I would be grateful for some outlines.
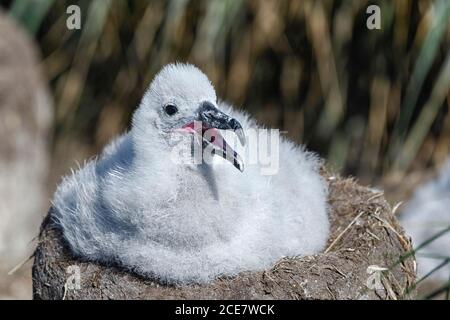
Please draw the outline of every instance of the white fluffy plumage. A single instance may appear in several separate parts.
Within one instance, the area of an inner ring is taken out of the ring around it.
[[[218,103],[214,89],[206,76],[194,66],[185,64],[172,64],[163,68],[153,81],[133,117],[131,130],[116,139],[106,148],[98,159],[93,159],[71,175],[64,178],[53,198],[54,210],[53,219],[62,229],[64,237],[75,255],[88,260],[109,264],[117,264],[136,273],[168,283],[203,283],[220,276],[233,276],[245,270],[262,270],[270,267],[281,257],[314,254],[323,249],[329,234],[329,227],[326,183],[318,172],[320,163],[316,156],[284,139],[280,142],[279,169],[277,174],[269,176],[261,175],[259,165],[247,165],[242,173],[227,161],[198,165],[174,164],[170,159],[171,146],[164,132],[180,119],[193,113],[203,101],[209,101],[226,114],[238,120],[245,130],[258,127],[248,116],[223,103]],[[174,117],[164,114],[163,108],[167,103],[176,104],[180,110]]]
[[[438,177],[418,187],[415,191],[411,199],[406,205],[401,217],[401,222],[407,233],[411,236],[414,247],[416,248],[438,234],[442,232],[441,236],[428,244],[423,246],[416,254],[418,265],[418,273],[421,278],[442,264],[446,258],[450,257],[450,232],[444,232],[450,225],[450,158],[443,167]],[[447,263],[431,274],[428,279],[434,281],[442,283],[447,282],[450,276],[450,264]]]

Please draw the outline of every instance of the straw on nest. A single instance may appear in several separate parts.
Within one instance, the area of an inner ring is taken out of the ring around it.
[[[271,269],[263,272],[245,272],[234,278],[228,279],[219,279],[208,285],[193,285],[177,287],[167,287],[115,268],[74,260],[61,238],[60,231],[51,228],[47,220],[43,225],[33,267],[33,294],[35,299],[398,299],[413,298],[414,290],[409,290],[413,286],[415,278],[415,261],[412,255],[400,262],[399,258],[412,250],[411,243],[398,223],[391,208],[385,200],[382,193],[359,185],[353,180],[327,176],[330,186],[331,223],[332,228],[327,250],[322,254],[298,258],[284,258]],[[66,269],[72,265],[78,266],[80,271],[80,289],[70,289],[66,282],[73,281]]]

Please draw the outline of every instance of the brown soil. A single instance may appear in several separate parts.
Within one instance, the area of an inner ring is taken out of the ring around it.
[[[330,187],[329,201],[331,208],[331,220],[332,228],[327,250],[323,253],[313,256],[285,258],[275,264],[272,269],[261,272],[245,272],[234,278],[221,278],[207,285],[165,286],[110,266],[104,266],[74,259],[65,245],[58,230],[52,229],[47,221],[43,223],[39,246],[36,251],[33,269],[33,294],[35,299],[284,299],[413,299],[416,291],[407,294],[407,290],[415,281],[415,261],[413,255],[402,262],[398,262],[400,257],[411,250],[410,240],[399,225],[393,211],[380,192],[358,185],[355,181],[327,175]],[[66,271],[69,265],[76,265],[80,267],[81,288],[76,291],[65,284],[70,275]],[[379,285],[372,289],[367,286],[370,271],[377,267],[389,269],[379,273]]]

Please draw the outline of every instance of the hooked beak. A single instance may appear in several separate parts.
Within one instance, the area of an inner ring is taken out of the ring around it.
[[[201,133],[202,137],[202,145],[204,149],[207,146],[211,146],[214,154],[222,157],[230,162],[239,170],[243,173],[244,167],[242,159],[238,153],[231,148],[217,129],[222,130],[233,130],[238,137],[241,144],[245,145],[246,141],[243,128],[237,120],[229,116],[218,109],[211,103],[207,102],[203,102],[198,109],[198,116],[197,121],[201,121],[202,125]],[[194,121],[183,126],[185,128],[194,129]]]

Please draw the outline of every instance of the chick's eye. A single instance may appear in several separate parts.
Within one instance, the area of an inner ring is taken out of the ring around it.
[[[166,105],[164,108],[165,112],[170,116],[171,116],[178,112],[178,108],[174,105]]]

